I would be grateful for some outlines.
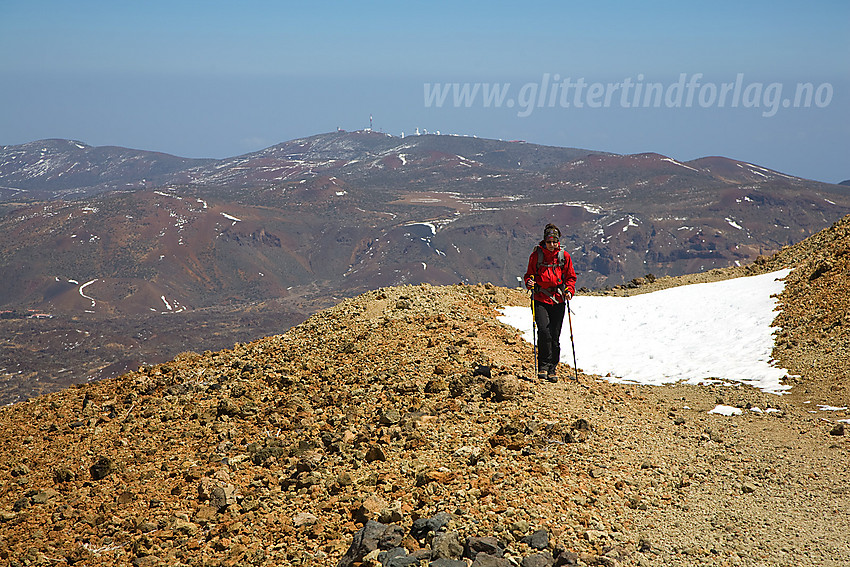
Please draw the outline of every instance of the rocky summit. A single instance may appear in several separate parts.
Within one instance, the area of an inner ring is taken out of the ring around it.
[[[777,355],[796,380],[791,395],[775,396],[738,384],[647,386],[612,383],[563,366],[558,384],[534,380],[531,345],[497,319],[499,306],[527,304],[526,293],[488,284],[444,286],[421,285],[384,288],[345,300],[281,334],[218,352],[184,352],[170,362],[38,397],[0,409],[0,559],[7,565],[280,565],[381,566],[741,565],[846,566],[850,552],[848,410],[830,406],[846,400],[847,358],[818,352],[846,352],[850,334],[846,311],[848,218],[821,234],[730,275],[744,275],[787,264],[793,269],[780,301]],[[741,411],[732,417],[710,413],[719,403]],[[652,286],[677,284],[671,278],[658,278]],[[650,290],[637,282],[625,294]],[[702,278],[731,276],[716,269]]]

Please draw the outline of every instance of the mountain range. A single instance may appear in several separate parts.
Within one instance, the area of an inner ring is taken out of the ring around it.
[[[544,224],[551,221],[562,227],[562,245],[573,257],[582,289],[627,285],[643,275],[680,275],[747,263],[801,240],[850,213],[849,188],[797,178],[750,163],[722,157],[708,157],[685,162],[654,153],[630,155],[456,136],[435,135],[396,137],[372,131],[338,131],[285,142],[257,152],[221,160],[182,158],[155,152],[89,145],[71,140],[47,140],[0,148],[0,268],[5,276],[0,296],[6,340],[1,347],[5,367],[0,369],[0,401],[10,402],[79,382],[114,375],[145,362],[160,362],[199,344],[212,350],[282,331],[342,298],[385,286],[489,282],[515,287]]]

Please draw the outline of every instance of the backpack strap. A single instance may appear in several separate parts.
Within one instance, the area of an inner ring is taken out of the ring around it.
[[[559,262],[556,264],[543,264],[544,257],[542,249],[539,247],[537,247],[537,267],[538,271],[541,266],[549,267],[553,267],[557,265],[559,267],[564,267],[566,262],[565,259],[565,253],[563,249],[559,249],[557,257]]]

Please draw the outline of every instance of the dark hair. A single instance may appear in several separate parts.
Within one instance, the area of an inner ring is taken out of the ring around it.
[[[553,236],[557,239],[560,239],[561,234],[560,230],[555,224],[550,223],[545,226],[544,231],[544,242],[548,236],[549,237]]]

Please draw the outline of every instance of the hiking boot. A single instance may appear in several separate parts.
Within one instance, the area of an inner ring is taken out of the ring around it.
[[[537,375],[538,380],[546,380],[548,375],[547,376],[547,372],[540,370]]]
[[[547,378],[549,382],[556,383],[558,382],[558,377],[555,371],[551,370],[548,374],[547,372]]]

